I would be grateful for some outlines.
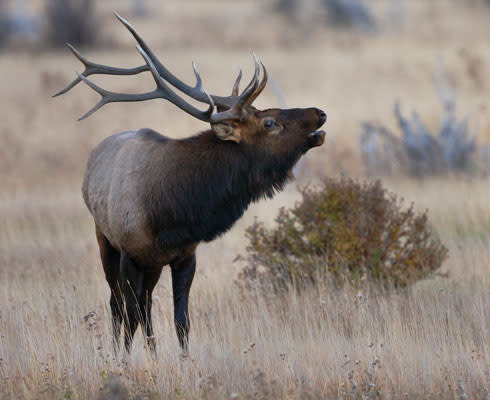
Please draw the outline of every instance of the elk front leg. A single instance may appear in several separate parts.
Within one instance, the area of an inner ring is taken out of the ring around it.
[[[180,346],[185,357],[188,353],[188,335],[190,327],[190,324],[188,312],[188,299],[191,286],[195,272],[196,262],[195,254],[192,255],[176,262],[171,264],[173,290],[174,308],[174,316],[175,326]]]

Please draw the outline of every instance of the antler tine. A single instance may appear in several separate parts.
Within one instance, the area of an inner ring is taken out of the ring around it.
[[[100,87],[81,74],[78,74],[78,77],[91,88],[99,94],[101,95],[100,101],[91,109],[88,112],[78,119],[78,121],[82,121],[90,116],[95,112],[105,105],[114,102],[131,102],[148,100],[157,98],[161,97],[157,91],[150,92],[141,94],[127,94],[111,92],[104,89]]]
[[[254,74],[251,80],[242,92],[242,93],[240,96],[240,97],[244,95],[246,92],[250,90],[250,89],[255,83],[258,77],[259,71],[259,65],[258,60],[254,52],[253,55],[253,56],[255,64],[255,69]]]
[[[247,87],[239,97],[237,102],[229,109],[212,115],[210,123],[217,123],[231,119],[240,119],[243,115],[243,108],[247,105],[251,104],[265,87],[268,78],[266,70],[264,66],[257,58],[254,53],[255,67],[255,72],[251,81]],[[264,71],[264,76],[259,85],[258,81],[260,70],[260,66],[261,64]]]
[[[86,113],[77,120],[81,121],[87,118],[103,106],[109,102],[109,97],[111,93],[98,86],[83,75],[79,73],[77,73],[79,81],[84,81],[88,86],[101,95],[101,98],[99,102]]]
[[[197,88],[201,90],[206,96],[208,100],[208,102],[210,106],[208,110],[209,118],[210,118],[216,106],[213,98],[202,86],[202,80],[197,68],[197,66],[194,61],[193,63],[192,61],[193,68],[196,78],[196,83],[195,88]]]
[[[206,121],[209,122],[216,106],[212,97],[203,87],[202,90],[204,92],[208,99],[210,106],[207,112],[209,116],[209,119]]]
[[[240,67],[239,73],[235,81],[232,91],[231,95],[234,96],[238,96],[239,94],[239,86],[242,76],[242,70]]]
[[[196,83],[195,88],[200,88],[198,89],[203,90],[202,85],[202,80],[197,68],[197,66],[195,62],[192,62],[193,70],[196,77]]]
[[[247,101],[253,94],[256,90],[258,86],[258,80],[260,72],[260,67],[258,59],[254,53],[253,53],[255,64],[255,71],[251,81],[247,87],[242,93],[239,97],[239,99],[236,104],[237,108],[241,108],[246,104],[251,104]]]
[[[71,44],[67,43],[66,44],[66,45],[71,51],[75,56],[75,57],[79,59],[85,67],[85,71],[81,74],[86,74],[88,69],[89,69],[90,62],[77,51]],[[81,82],[81,79],[78,75],[76,79],[75,79],[70,83],[63,89],[59,91],[52,96],[53,98],[66,93],[79,83]]]
[[[148,65],[143,65],[138,67],[132,68],[122,68],[112,67],[100,64],[95,63],[90,61],[86,58],[75,48],[71,44],[65,43],[70,50],[81,63],[85,66],[85,70],[83,71],[81,75],[87,77],[94,74],[119,75],[135,75],[144,72],[149,71]],[[78,76],[63,89],[53,95],[52,97],[56,97],[64,94],[70,90],[83,80],[79,76]]]
[[[268,79],[268,74],[266,69],[263,63],[261,62],[259,63],[261,64],[263,71],[263,76],[262,80],[256,89],[252,94],[247,101],[248,104],[252,104],[255,100],[261,93],[264,89],[267,83]]]
[[[157,87],[154,91],[140,94],[129,94],[110,92],[98,86],[83,75],[79,74],[79,78],[95,91],[101,95],[101,99],[95,106],[79,119],[80,120],[87,118],[103,106],[109,103],[116,102],[133,102],[142,101],[160,98],[166,99],[184,111],[197,118],[206,122],[210,122],[211,116],[214,110],[214,103],[207,92],[203,91],[204,95],[206,95],[210,104],[208,110],[202,111],[185,101],[169,88],[156,69],[154,65],[149,57],[139,45],[137,49],[146,61],[147,65],[153,76]]]
[[[165,82],[163,78],[160,75],[148,54],[143,50],[141,46],[137,46],[137,49],[143,57],[150,68],[151,71],[157,85],[157,90],[161,95],[161,97],[168,100],[186,112],[199,119],[209,123],[210,117],[214,110],[214,102],[211,97],[201,86],[201,79],[199,73],[197,72],[197,68],[194,68],[198,83],[199,90],[201,90],[206,97],[209,103],[209,108],[205,112],[198,109],[178,96]]]

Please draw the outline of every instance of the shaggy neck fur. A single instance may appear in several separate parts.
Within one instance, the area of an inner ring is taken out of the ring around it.
[[[178,192],[173,194],[178,201],[172,211],[163,201],[152,216],[158,226],[166,228],[158,231],[158,239],[161,245],[168,248],[174,248],[188,245],[202,241],[211,241],[228,230],[243,214],[251,202],[257,201],[262,198],[269,198],[282,189],[291,176],[290,171],[300,155],[300,151],[283,152],[279,155],[267,153],[267,149],[261,151],[255,146],[242,145],[217,139],[212,131],[207,131],[196,136],[182,140],[178,143],[188,160],[193,160],[192,166],[185,171],[185,178],[179,177],[180,181],[172,183],[172,187],[178,188]]]

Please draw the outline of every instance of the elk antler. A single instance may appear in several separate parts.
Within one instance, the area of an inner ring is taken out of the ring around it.
[[[150,70],[148,65],[143,65],[139,67],[133,68],[122,68],[112,67],[94,63],[85,58],[78,50],[74,48],[71,44],[67,43],[67,46],[75,56],[78,59],[84,64],[85,68],[84,72],[81,74],[85,77],[95,74],[118,75],[135,75],[140,73],[145,72]],[[56,97],[66,93],[82,81],[82,78],[79,76],[66,86],[66,87],[55,94],[51,97]]]
[[[85,82],[91,88],[101,95],[101,100],[95,106],[79,119],[79,121],[85,119],[106,104],[113,102],[133,102],[161,98],[168,100],[180,108],[184,111],[197,118],[204,121],[209,122],[214,109],[214,103],[209,96],[210,105],[207,111],[201,111],[192,105],[188,103],[171,90],[155,69],[155,67],[150,59],[143,49],[138,44],[137,49],[145,60],[150,70],[157,85],[157,87],[154,91],[140,94],[132,94],[116,93],[105,90],[95,84],[83,75],[79,74],[79,78]],[[200,77],[198,81],[199,86],[205,95],[210,96],[200,85]],[[199,76],[196,68],[196,75]]]
[[[202,88],[202,80],[193,62],[193,68],[196,78],[196,83],[194,87],[187,85],[173,74],[160,62],[151,49],[133,27],[123,18],[115,12],[115,15],[131,33],[138,43],[137,49],[145,60],[147,64],[134,68],[119,68],[93,63],[80,54],[73,46],[67,44],[71,51],[85,66],[84,72],[62,90],[56,93],[53,97],[66,93],[83,80],[88,85],[102,96],[101,100],[88,112],[79,119],[81,120],[86,118],[106,104],[113,102],[126,102],[141,101],[159,98],[165,98],[193,116],[204,121],[214,123],[229,119],[240,119],[244,108],[252,103],[263,90],[267,82],[267,72],[263,64],[261,63],[264,72],[262,82],[258,83],[260,71],[259,61],[254,53],[255,71],[251,81],[239,96],[239,85],[242,75],[241,69],[234,84],[231,96],[222,96],[210,95]],[[158,87],[152,92],[140,94],[126,94],[109,92],[92,83],[87,77],[94,74],[119,75],[135,75],[147,71],[151,72]],[[208,110],[202,111],[188,103],[171,90],[165,82],[166,81],[193,99],[210,105]],[[224,111],[212,114],[215,106]]]

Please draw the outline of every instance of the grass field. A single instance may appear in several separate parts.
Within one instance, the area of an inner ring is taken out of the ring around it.
[[[198,247],[198,270],[191,294],[191,357],[181,361],[174,329],[169,270],[165,270],[154,294],[154,318],[159,358],[153,361],[145,349],[139,332],[131,355],[113,357],[108,306],[109,292],[100,263],[91,217],[83,204],[80,189],[85,163],[91,148],[110,133],[148,126],[174,137],[184,137],[207,127],[164,102],[108,106],[83,123],[75,122],[98,98],[82,85],[64,97],[52,100],[49,96],[68,82],[81,67],[68,52],[11,49],[0,54],[1,89],[0,132],[0,399],[170,398],[347,399],[377,398],[490,399],[490,179],[466,177],[430,178],[418,182],[404,177],[384,179],[385,185],[421,210],[428,209],[430,221],[450,252],[441,272],[449,275],[421,282],[411,289],[398,293],[321,287],[300,295],[293,293],[269,302],[241,296],[233,282],[242,265],[232,261],[246,246],[244,230],[256,216],[271,223],[278,207],[293,204],[298,196],[294,183],[273,200],[253,205],[231,231],[215,242]],[[365,120],[379,121],[394,127],[393,104],[398,98],[407,112],[416,107],[429,126],[437,126],[441,111],[431,78],[438,59],[442,59],[453,86],[457,89],[459,115],[468,114],[480,142],[490,141],[490,52],[488,48],[490,7],[466,6],[463,1],[406,2],[404,24],[370,36],[315,27],[293,29],[277,16],[265,16],[267,7],[258,2],[214,0],[207,2],[173,0],[156,9],[154,18],[133,21],[171,70],[192,81],[191,61],[196,60],[209,91],[228,94],[239,64],[249,75],[252,68],[251,49],[255,50],[267,66],[273,82],[256,103],[260,108],[278,105],[278,86],[288,106],[316,106],[328,111],[327,140],[323,147],[313,150],[297,170],[299,184],[327,176],[363,176],[357,142],[360,123]],[[127,34],[109,14],[120,3],[110,0],[100,7],[107,43],[99,50],[85,51],[89,58],[113,65],[132,66],[142,62]],[[113,89],[135,91],[151,88],[151,78],[96,79]],[[383,16],[390,2],[377,1],[376,11]]]

